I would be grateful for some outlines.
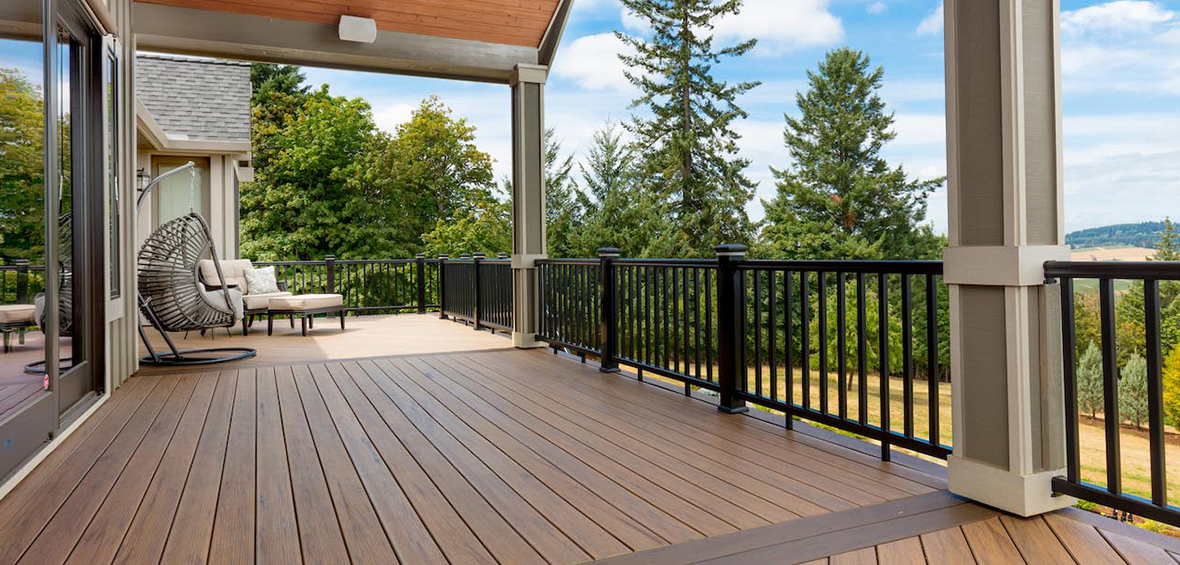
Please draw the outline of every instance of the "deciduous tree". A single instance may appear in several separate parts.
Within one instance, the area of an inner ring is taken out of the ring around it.
[[[16,259],[27,259],[33,262],[43,261],[44,245],[43,184],[44,112],[41,90],[16,69],[0,68],[0,264],[9,264]]]

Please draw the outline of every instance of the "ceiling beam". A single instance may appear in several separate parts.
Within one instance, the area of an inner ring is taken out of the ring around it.
[[[136,2],[133,9],[134,30],[138,49],[142,50],[256,61],[507,84],[512,69],[519,64],[537,64],[538,48],[378,30],[377,40],[371,44],[340,41],[337,26],[250,15],[202,10]]]
[[[538,50],[537,63],[547,67],[551,66],[564,31],[574,0],[559,0],[559,4],[555,10],[554,15],[543,37]]]

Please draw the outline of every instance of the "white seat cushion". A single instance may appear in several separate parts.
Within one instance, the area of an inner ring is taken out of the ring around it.
[[[229,285],[237,285],[243,294],[249,294],[248,284],[244,273],[245,269],[254,269],[251,260],[219,260],[223,276]],[[199,267],[202,279],[208,286],[221,286],[213,260],[206,259],[199,262]]]
[[[309,310],[343,305],[343,297],[339,294],[306,294],[275,298],[271,298],[269,302],[269,308],[273,310],[290,310],[294,311],[305,310]]]
[[[278,292],[252,295],[245,295],[243,298],[245,306],[247,310],[255,310],[266,309],[270,307],[270,299],[275,298],[279,298],[292,296],[291,292]]]
[[[34,305],[27,305],[21,304],[19,305],[0,305],[0,323],[8,324],[25,323],[33,323],[36,309]]]

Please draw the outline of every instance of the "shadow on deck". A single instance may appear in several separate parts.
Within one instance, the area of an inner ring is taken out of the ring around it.
[[[281,563],[570,564],[604,559],[620,563],[791,563],[869,548],[874,563],[899,549],[918,562],[943,543],[947,555],[979,555],[975,539],[1000,545],[1001,531],[1018,552],[1007,556],[1034,562],[1023,546],[1064,538],[1056,518],[1020,521],[946,494],[941,468],[902,456],[888,464],[848,443],[857,441],[803,425],[791,432],[757,417],[720,415],[710,403],[539,351],[499,350],[458,353],[430,353],[258,366],[218,367],[208,372],[138,375],[113,394],[109,401],[0,504],[0,564],[235,562]],[[1107,539],[1092,524],[1064,529],[1084,540]],[[468,328],[431,320],[440,329],[478,336]],[[459,333],[453,347],[472,349]]]

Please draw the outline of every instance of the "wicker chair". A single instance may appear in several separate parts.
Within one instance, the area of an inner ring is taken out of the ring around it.
[[[141,338],[150,353],[141,361],[150,364],[181,365],[198,365],[238,360],[253,357],[257,351],[247,348],[212,348],[179,350],[167,333],[233,327],[243,316],[242,292],[227,286],[208,288],[198,280],[198,263],[207,255],[212,257],[220,278],[220,268],[209,227],[200,215],[190,212],[163,225],[150,236],[142,247],[138,257],[138,287],[140,308],[147,321],[163,336],[171,352],[156,353],[140,325]]]
[[[66,213],[58,218],[59,257],[58,262],[58,333],[60,337],[73,337],[74,316],[73,297],[73,245],[72,214]],[[35,313],[34,318],[43,333],[48,326],[46,296],[42,291],[34,297]],[[25,365],[24,372],[32,374],[44,374],[46,370],[46,361],[42,360]],[[63,373],[73,368],[72,356],[59,359],[59,373]]]

